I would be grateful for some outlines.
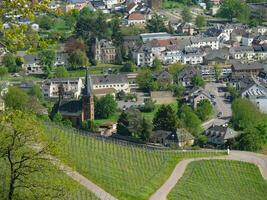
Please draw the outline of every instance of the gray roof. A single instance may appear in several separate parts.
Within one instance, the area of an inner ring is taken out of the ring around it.
[[[38,62],[38,59],[37,55],[31,54],[27,54],[29,55],[26,55],[22,58],[24,58],[24,63],[27,64],[33,64],[37,62]]]
[[[207,42],[213,41],[217,41],[218,40],[217,37],[193,37],[190,39],[192,43]]]
[[[242,63],[238,61],[232,61],[231,64],[232,62],[232,66],[234,70],[263,70],[264,68],[264,64],[259,62],[258,62]]]
[[[206,54],[205,59],[208,60],[213,60],[218,58],[224,60],[230,59],[229,58],[229,53],[220,49],[221,50],[214,50]]]
[[[196,67],[192,66],[187,66],[189,67],[184,67],[177,75],[178,82],[179,80],[190,79],[196,75],[199,75],[200,73],[198,69]]]
[[[240,134],[239,133],[228,127],[218,126],[213,126],[211,127],[205,131],[205,135],[209,138],[219,138],[223,140],[231,139],[236,137]]]
[[[127,75],[125,74],[109,74],[105,75],[95,75],[91,76],[92,82],[94,85],[99,84],[97,85],[102,84],[113,84],[122,83],[126,83],[128,82]]]
[[[231,49],[236,52],[245,52],[249,51],[253,52],[254,48],[253,50],[253,47],[249,46],[241,46],[239,47],[232,47]]]
[[[91,75],[88,73],[88,68],[86,71],[85,83],[83,91],[83,95],[88,96],[89,96],[93,95],[92,86],[93,86],[92,81]]]

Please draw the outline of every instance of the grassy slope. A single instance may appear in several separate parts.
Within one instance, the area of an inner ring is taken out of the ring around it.
[[[91,137],[75,134],[70,130],[64,130],[50,126],[48,132],[51,138],[61,144],[58,145],[61,150],[61,159],[85,176],[121,200],[125,199],[130,200],[139,200],[146,199],[167,179],[177,162],[184,158],[202,156],[214,155],[214,153],[195,153],[176,152],[152,150],[131,146],[122,145],[114,142],[109,142]]]
[[[40,182],[44,185],[51,185],[56,186],[62,189],[64,194],[61,199],[60,197],[58,200],[62,199],[75,200],[98,200],[98,198],[93,194],[77,182],[73,180],[62,172],[58,170],[53,166],[49,164],[48,166],[49,168],[49,172],[43,172],[38,174],[32,175],[29,176],[29,180],[33,181],[36,185],[39,181]],[[6,199],[7,195],[8,181],[7,182],[8,173],[9,175],[7,166],[4,162],[0,160],[0,186],[1,184],[0,191],[0,199]],[[17,194],[15,191],[15,196],[16,198],[18,193],[20,194],[20,198],[24,199],[28,199],[30,192],[23,188],[21,190],[17,189]],[[42,194],[43,190],[47,190],[45,189],[36,189],[34,190],[30,190],[34,193],[38,193],[37,192]]]
[[[212,160],[214,161],[197,161],[190,163],[186,170],[184,175],[180,181],[171,192],[168,197],[169,200],[186,199],[214,199],[226,200],[230,199],[241,200],[247,199],[260,200],[266,199],[267,191],[267,184],[262,177],[259,170],[256,165],[251,164],[242,162],[234,161]]]

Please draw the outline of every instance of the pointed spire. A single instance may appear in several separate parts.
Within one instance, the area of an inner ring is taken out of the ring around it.
[[[91,77],[89,73],[88,72],[88,68],[86,68],[86,74],[85,79],[84,90],[83,94],[86,96],[91,96],[92,94],[92,86]]]

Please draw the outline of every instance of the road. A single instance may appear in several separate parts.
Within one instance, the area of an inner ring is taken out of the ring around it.
[[[219,157],[198,158],[184,160],[178,163],[173,171],[171,175],[165,183],[148,199],[151,200],[166,200],[168,195],[183,175],[184,171],[185,171],[188,164],[193,161],[206,160],[218,159],[229,160],[234,160],[252,163],[257,165],[258,166],[263,177],[267,182],[267,156],[250,152],[238,151],[231,151],[230,154],[231,155]]]
[[[216,113],[217,113],[221,112],[222,114],[220,118],[217,117],[208,121],[204,123],[203,122],[203,127],[206,129],[210,127],[212,124],[217,125],[222,125],[228,122],[229,122],[230,119],[232,115],[231,107],[231,103],[225,101],[224,98],[224,92],[218,92],[218,88],[223,87],[225,87],[225,84],[221,83],[217,83],[211,82],[212,83],[207,83],[205,86],[205,90],[214,95],[215,97],[215,103],[216,101],[215,109]]]

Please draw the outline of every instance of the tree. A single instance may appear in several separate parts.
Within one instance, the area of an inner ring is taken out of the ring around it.
[[[50,16],[47,15],[43,15],[39,17],[38,16],[37,20],[36,20],[40,27],[41,28],[47,30],[49,30],[53,27],[54,21]]]
[[[7,67],[0,67],[0,76],[2,81],[3,78],[4,77],[8,74],[8,70]]]
[[[174,84],[172,87],[172,89],[174,93],[175,96],[178,97],[183,97],[185,91],[185,87],[181,84]]]
[[[152,69],[156,71],[160,71],[162,69],[162,65],[160,60],[156,57],[153,61]]]
[[[15,73],[13,72],[18,72],[19,70],[19,68],[16,63],[16,60],[13,54],[11,53],[6,53],[3,58],[2,62],[3,66],[7,68],[8,70],[8,72]]]
[[[196,112],[199,118],[203,121],[207,120],[213,112],[213,108],[209,100],[205,99],[203,100],[202,100],[197,104],[197,108]]]
[[[7,46],[9,50],[15,51],[19,49],[26,49],[36,47],[40,41],[40,37],[38,37],[38,33],[29,30],[30,25],[27,25],[18,23],[18,18],[15,16],[21,16],[21,18],[28,19],[34,21],[35,16],[40,13],[45,13],[49,11],[48,7],[49,1],[38,1],[38,3],[34,0],[27,0],[23,1],[19,0],[2,0],[1,2],[0,17],[10,13],[15,13],[15,15],[10,15],[10,18],[5,18],[5,22],[11,27],[5,30],[1,30],[2,24],[0,19],[0,32],[3,33],[3,37],[1,39]],[[16,25],[14,27],[14,21]]]
[[[102,119],[106,119],[113,115],[116,111],[117,107],[117,103],[112,95],[108,94],[105,96],[95,100],[95,112],[96,118]]]
[[[137,67],[133,62],[129,61],[130,62],[126,62],[120,70],[122,72],[134,72],[135,71]]]
[[[191,107],[184,105],[184,107],[183,105],[179,111],[178,115],[181,121],[183,126],[191,133],[196,137],[199,136],[199,135],[202,131],[201,121],[198,117],[194,112]]]
[[[70,54],[75,51],[78,50],[85,52],[86,52],[87,47],[83,40],[79,38],[80,39],[70,38],[70,40],[69,38],[65,44],[65,49],[68,54]]]
[[[84,129],[84,130],[93,132],[97,131],[98,127],[98,125],[92,120],[86,120],[88,121],[84,121],[82,124],[82,129]]]
[[[147,28],[149,31],[150,32],[166,32],[167,30],[164,23],[163,18],[159,15],[156,14],[152,16],[151,20],[149,20],[147,24]]]
[[[140,106],[140,111],[143,112],[150,112],[154,111],[156,107],[155,103],[156,102],[151,100],[153,99],[149,99],[145,100],[144,104],[141,108]]]
[[[239,97],[239,94],[235,87],[231,86],[228,86],[227,89],[230,94],[230,95],[232,99],[233,100]]]
[[[170,105],[162,105],[158,110],[155,115],[153,121],[153,122],[155,129],[159,130],[174,131],[176,130],[177,126],[177,119],[175,111],[174,111]]]
[[[155,85],[155,82],[152,75],[151,71],[149,69],[145,69],[141,71],[140,71],[137,77],[137,82],[140,88],[141,88],[146,91],[149,91],[154,89],[158,86]]]
[[[87,66],[89,63],[88,58],[85,53],[79,50],[75,50],[77,51],[72,52],[70,55],[68,60],[71,66],[71,68],[76,69],[78,68]]]
[[[35,97],[39,100],[43,100],[43,94],[39,85],[34,84],[32,88],[30,89],[28,93],[30,96],[34,96]]]
[[[40,63],[45,66],[51,69],[53,66],[55,62],[56,57],[56,53],[55,50],[49,49],[45,49],[47,50],[41,50],[43,51],[39,52],[38,56],[40,60]]]
[[[191,81],[193,85],[194,86],[203,87],[205,85],[205,81],[203,79],[200,75],[196,75],[192,77]]]
[[[129,123],[130,124],[128,115],[126,111],[123,111],[120,116],[117,122],[117,134],[126,136],[130,136],[131,134],[131,133],[128,127],[129,127]]]
[[[220,65],[219,64],[215,64],[214,67],[215,77],[217,81],[219,80],[222,74],[222,70]]]
[[[195,22],[197,27],[200,29],[201,29],[206,26],[206,20],[204,16],[202,15],[198,15],[196,18],[196,22]]]
[[[144,141],[148,141],[151,137],[152,134],[153,126],[150,120],[143,118],[142,121],[142,129],[141,133],[140,138],[141,139]]]
[[[192,19],[192,17],[190,9],[188,7],[184,7],[181,13],[183,21],[186,22],[190,22]]]
[[[57,78],[64,78],[69,76],[69,74],[65,67],[61,66],[62,67],[57,67],[55,70],[54,77]]]
[[[176,63],[169,66],[169,71],[173,77],[174,80],[177,80],[177,75],[183,68],[184,70],[185,65],[184,65],[181,63]]]
[[[10,87],[8,90],[8,91],[4,97],[4,100],[7,107],[11,109],[24,110],[27,108],[27,103],[29,99],[27,93],[20,89],[16,87]]]
[[[224,0],[222,4],[219,11],[219,15],[224,18],[226,18],[230,20],[233,20],[233,18],[237,18],[240,22],[245,23],[247,23],[249,19],[250,15],[250,11],[247,4],[246,3],[239,0]]]
[[[118,65],[122,64],[123,61],[121,49],[122,48],[118,47],[116,49],[115,64],[119,64]]]

